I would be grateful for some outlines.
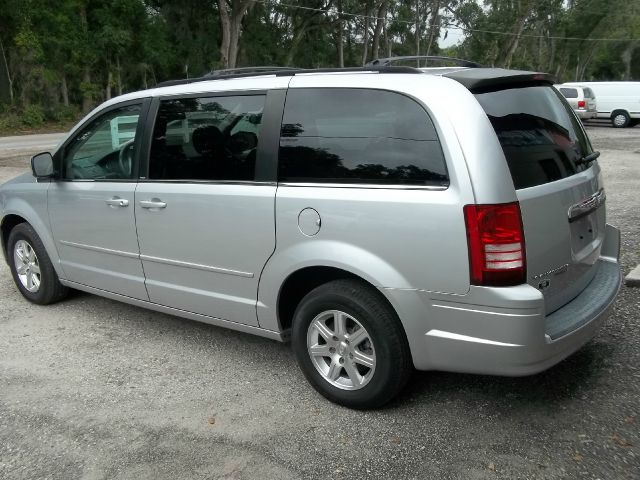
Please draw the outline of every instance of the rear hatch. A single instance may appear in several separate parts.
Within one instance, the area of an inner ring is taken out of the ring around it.
[[[485,82],[470,88],[490,119],[501,145],[509,167],[521,209],[525,238],[527,273],[527,282],[544,293],[547,315],[568,303],[584,289],[596,273],[596,266],[605,232],[604,192],[598,162],[584,160],[593,150],[581,123],[563,96],[553,88],[550,77],[532,73],[522,76],[515,82]]]

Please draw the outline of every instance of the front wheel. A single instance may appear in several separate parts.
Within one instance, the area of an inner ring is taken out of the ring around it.
[[[299,365],[306,378],[316,390],[331,401],[352,408],[376,408],[391,400],[406,384],[413,369],[407,340],[397,315],[376,290],[360,281],[346,279],[333,281],[318,287],[304,297],[294,315],[292,335],[292,346]]]
[[[42,305],[53,303],[62,299],[67,295],[68,289],[60,283],[54,268],[41,240],[37,234],[28,223],[20,223],[11,230],[7,244],[9,263],[14,281],[23,296],[31,302]]]

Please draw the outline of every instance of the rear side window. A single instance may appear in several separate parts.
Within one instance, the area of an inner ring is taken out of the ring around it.
[[[591,146],[579,122],[571,108],[557,91],[549,86],[530,86],[530,87],[505,89],[486,93],[476,94],[477,99],[483,107],[491,122],[503,149],[516,189],[531,187],[563,179],[589,167],[578,161],[592,152]]]
[[[281,135],[278,176],[280,181],[319,183],[365,183],[376,184],[447,185],[448,181],[444,158],[433,123],[425,110],[413,100],[403,95],[385,91],[361,89],[290,89],[287,95]]]
[[[564,97],[572,99],[573,98],[578,98],[578,93],[577,89],[571,88],[559,88],[560,92],[564,95]]]

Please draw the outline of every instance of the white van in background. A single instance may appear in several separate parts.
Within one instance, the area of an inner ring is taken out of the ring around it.
[[[640,82],[575,82],[565,83],[556,87],[574,87],[578,86],[590,88],[594,93],[597,100],[597,118],[602,119],[610,119],[613,126],[619,128],[633,126],[640,123]]]

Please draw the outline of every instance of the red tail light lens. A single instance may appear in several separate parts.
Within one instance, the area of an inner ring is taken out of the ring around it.
[[[587,103],[583,100],[580,100],[577,102],[578,108],[585,108],[586,104]]]
[[[475,285],[490,286],[507,286],[525,283],[526,279],[526,265],[524,236],[522,220],[519,204],[515,203],[488,205],[465,205],[464,210],[468,241],[471,283]]]

